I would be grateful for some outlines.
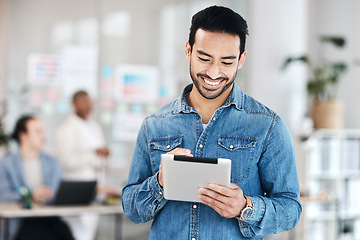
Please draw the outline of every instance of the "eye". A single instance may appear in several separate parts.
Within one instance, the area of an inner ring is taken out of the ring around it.
[[[207,59],[206,59],[199,57],[199,60],[203,62],[209,62],[211,60]]]
[[[233,62],[223,62],[223,64],[228,66],[233,64]]]

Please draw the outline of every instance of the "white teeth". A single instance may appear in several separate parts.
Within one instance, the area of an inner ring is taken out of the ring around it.
[[[220,81],[212,82],[204,79],[204,81],[208,84],[212,86],[216,86],[216,85],[220,84]]]

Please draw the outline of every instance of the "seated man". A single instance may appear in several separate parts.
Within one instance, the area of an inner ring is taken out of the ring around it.
[[[41,152],[45,142],[45,138],[44,129],[41,121],[33,116],[23,116],[17,122],[12,137],[19,145],[19,149],[18,153],[8,155],[0,161],[0,202],[16,203],[21,201],[21,196],[18,191],[19,187],[24,186],[32,190],[32,200],[36,203],[43,203],[49,201],[53,198],[54,193],[57,189],[62,177],[62,172],[59,164],[55,159]],[[68,226],[58,217],[42,217],[40,218],[26,218],[21,221],[17,220],[11,224],[10,229],[11,239],[21,240],[30,239],[63,240],[74,239]]]

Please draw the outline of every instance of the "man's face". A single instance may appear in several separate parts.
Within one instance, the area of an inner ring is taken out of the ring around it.
[[[80,96],[75,100],[74,105],[75,111],[81,118],[86,119],[88,118],[91,113],[93,106],[93,104],[89,96],[90,95],[85,94]]]
[[[37,150],[39,151],[44,147],[46,140],[44,128],[42,122],[38,119],[32,119],[28,121],[27,120],[26,126],[27,132],[25,133],[21,133],[21,144],[26,144],[32,148]]]
[[[237,70],[241,68],[246,55],[246,51],[240,56],[240,40],[239,36],[224,33],[210,32],[202,29],[198,29],[195,35],[195,41],[192,50],[188,42],[186,46],[186,57],[190,64],[190,74],[193,82],[197,90],[201,95],[203,97],[207,99],[215,99],[227,90],[231,92],[231,88],[236,76]]]

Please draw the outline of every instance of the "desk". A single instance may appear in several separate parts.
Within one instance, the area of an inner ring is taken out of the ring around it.
[[[123,214],[123,210],[121,206],[111,206],[96,204],[91,205],[87,206],[58,206],[40,205],[36,205],[31,209],[23,209],[19,204],[15,204],[11,203],[9,204],[0,204],[0,219],[2,223],[2,229],[4,229],[4,239],[8,239],[9,229],[8,220],[12,218],[42,217],[57,216],[61,217],[76,216],[80,215],[84,213],[93,213],[101,215],[116,215],[115,240],[121,240],[121,215]]]

